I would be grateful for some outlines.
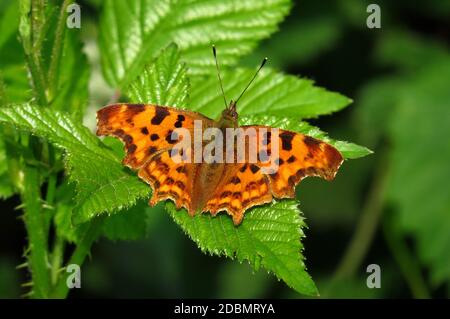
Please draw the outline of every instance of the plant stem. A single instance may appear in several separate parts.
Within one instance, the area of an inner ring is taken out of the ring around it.
[[[65,245],[65,241],[61,237],[57,236],[55,240],[54,246],[52,251],[51,270],[51,282],[54,287],[57,284],[59,276],[60,269],[63,262],[63,258]]]
[[[360,219],[351,241],[334,275],[333,280],[339,280],[350,277],[355,274],[355,273],[360,266],[373,240],[376,229],[377,229],[383,206],[383,200],[387,174],[386,162],[382,152],[379,166],[376,170],[375,175],[368,198],[363,209]]]
[[[67,265],[74,264],[81,266],[84,260],[89,253],[92,245],[98,237],[102,227],[104,219],[101,217],[97,217],[90,222],[78,243]],[[57,284],[53,290],[51,294],[51,298],[66,298],[69,291],[67,283],[67,278],[69,274],[65,273],[61,276],[60,276]]]
[[[408,248],[403,239],[394,226],[394,221],[393,216],[389,215],[383,218],[383,233],[389,248],[401,271],[414,297],[414,298],[427,299],[431,297],[426,284],[421,274],[420,267],[417,262],[410,253]]]
[[[61,58],[62,54],[62,45],[65,31],[66,13],[67,6],[73,1],[71,0],[65,0],[61,6],[57,24],[54,42],[53,46],[52,51],[48,73],[48,78],[50,93],[50,101],[52,100],[56,92],[58,79],[57,76]]]
[[[50,289],[50,279],[47,248],[47,235],[44,231],[43,218],[40,199],[39,176],[37,169],[24,164],[24,187],[21,193],[21,198],[24,205],[24,222],[28,233],[29,249],[28,264],[32,274],[33,286],[33,293],[32,297],[39,298],[48,298]]]

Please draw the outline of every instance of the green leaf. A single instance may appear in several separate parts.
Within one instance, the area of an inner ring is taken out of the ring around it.
[[[66,6],[69,2],[58,3],[58,7],[52,3],[47,3],[47,14],[44,28],[48,30],[39,53],[42,57],[42,70],[45,74],[46,82],[46,94],[49,105],[54,109],[60,111],[64,111],[72,115],[76,120],[81,120],[87,104],[88,96],[88,85],[90,73],[90,68],[85,54],[83,53],[81,39],[81,29],[73,28],[67,28],[66,24],[67,14]]]
[[[3,95],[2,99],[11,102],[25,102],[31,98],[31,91],[29,86],[22,47],[18,40],[17,33],[19,18],[19,1],[10,1],[4,10],[0,14],[0,82],[3,82]]]
[[[147,228],[148,214],[151,209],[147,202],[141,202],[130,208],[107,217],[104,223],[102,233],[107,238],[111,240],[136,240],[144,237],[147,233]]]
[[[147,233],[148,226],[152,221],[147,217],[150,210],[149,206],[145,201],[140,201],[132,207],[124,209],[119,212],[113,214],[109,214],[103,218],[102,230],[100,234],[111,240],[136,240],[144,237]],[[73,199],[75,195],[74,183],[64,183],[58,187],[56,195],[56,212],[54,221],[55,223],[57,236],[63,238],[69,242],[78,244],[82,239],[83,235],[89,226],[90,221],[80,224],[73,224],[72,211],[75,204]]]
[[[125,87],[137,76],[145,64],[158,55],[159,51],[172,42],[178,45],[183,56],[189,64],[191,73],[206,73],[214,67],[214,63],[211,52],[211,47],[213,43],[217,44],[221,58],[221,65],[233,65],[240,56],[247,54],[257,44],[260,39],[267,37],[276,30],[277,26],[289,11],[290,5],[290,0],[245,0],[211,1],[193,0],[189,1],[179,0],[158,0],[116,1],[108,0],[104,2],[100,23],[100,37],[99,41],[104,75],[107,80],[112,86]]]
[[[314,118],[320,115],[329,114],[342,109],[351,103],[350,99],[344,96],[313,85],[313,81],[283,74],[269,69],[261,71],[256,79],[239,102],[237,108],[240,116],[255,114],[275,115],[292,118]],[[192,90],[190,96],[192,109],[200,112],[212,118],[218,118],[224,107],[217,76],[213,75],[209,77],[194,77],[191,81]],[[228,99],[236,99],[242,91],[254,74],[254,70],[238,68],[232,71],[224,72],[222,76],[225,93]]]
[[[372,153],[368,148],[344,141],[337,141],[329,138],[327,134],[318,128],[311,125],[306,122],[301,122],[297,120],[290,118],[268,115],[251,115],[249,116],[245,116],[240,119],[240,124],[245,125],[262,124],[277,128],[289,130],[307,135],[324,141],[332,145],[341,152],[345,159],[354,159],[366,156]]]
[[[303,253],[303,246],[299,240],[305,236],[301,228],[306,227],[294,200],[284,200],[268,206],[254,208],[246,212],[244,220],[240,226],[235,227],[227,214],[220,214],[215,217],[208,215],[198,215],[192,218],[183,210],[178,212],[172,203],[167,204],[168,211],[174,219],[201,249],[206,252],[231,258],[235,258],[240,262],[247,260],[256,270],[261,266],[272,272],[289,286],[301,293],[307,295],[318,295],[317,288],[305,269]]]
[[[77,195],[75,199],[76,205],[74,215],[75,222],[80,223],[88,220],[102,213],[113,212],[131,205],[140,197],[147,197],[150,191],[147,185],[142,182],[134,175],[127,171],[113,152],[108,149],[86,128],[64,113],[25,104],[0,109],[0,123],[11,123],[19,129],[29,132],[46,139],[61,149],[65,150],[65,158],[70,180],[75,182]]]
[[[56,110],[63,111],[72,114],[73,118],[81,120],[88,102],[88,88],[90,73],[90,68],[86,56],[82,51],[82,47],[80,39],[80,31],[75,31],[78,29],[67,29],[62,40],[62,49],[59,66],[56,68],[55,81],[55,94],[52,99],[50,106]]]
[[[160,56],[144,69],[141,75],[128,86],[127,94],[132,102],[151,103],[176,107],[185,108],[188,103],[189,81],[186,74],[186,65],[179,63],[180,56],[176,45],[173,44],[161,52]]]
[[[17,31],[19,23],[19,1],[9,1],[8,5],[4,8],[1,8],[2,13],[0,15],[0,51],[10,37],[12,37]]]

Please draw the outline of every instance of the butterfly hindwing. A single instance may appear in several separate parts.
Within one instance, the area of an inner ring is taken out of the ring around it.
[[[333,147],[326,143],[299,133],[278,129],[278,137],[272,134],[275,130],[265,126],[243,126],[246,137],[254,136],[253,142],[248,137],[245,148],[247,152],[251,149],[249,143],[256,143],[258,152],[255,162],[251,162],[248,155],[243,163],[227,164],[226,174],[208,201],[204,210],[215,214],[222,209],[232,216],[235,224],[239,224],[242,220],[245,211],[251,207],[271,202],[273,198],[295,198],[295,187],[305,176],[318,176],[328,180],[333,179],[343,159],[340,153]],[[275,163],[275,172],[267,169]],[[279,139],[274,143],[275,138]]]
[[[225,175],[213,194],[207,202],[204,211],[209,211],[214,215],[218,212],[224,210],[232,216],[234,224],[238,224],[242,221],[245,210],[253,206],[271,202],[272,200],[268,178],[263,174],[258,166],[254,164],[242,163],[228,164],[225,170]]]
[[[192,205],[193,183],[196,169],[195,165],[188,163],[174,163],[170,156],[170,151],[161,151],[154,156],[139,169],[138,176],[149,183],[154,191],[149,205],[153,206],[159,201],[167,199],[171,199],[174,201],[177,208],[185,207],[192,216],[193,214]]]

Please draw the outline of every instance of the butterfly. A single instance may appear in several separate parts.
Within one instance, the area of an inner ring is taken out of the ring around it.
[[[343,161],[342,154],[332,146],[315,138],[287,130],[277,129],[277,134],[271,134],[273,128],[261,125],[243,126],[238,125],[237,103],[268,59],[265,59],[249,83],[238,98],[227,103],[223,89],[217,60],[215,46],[213,49],[219,81],[226,107],[218,120],[211,119],[199,113],[167,106],[123,103],[109,105],[97,111],[97,136],[114,136],[124,142],[126,155],[122,163],[136,171],[139,177],[150,185],[153,191],[149,204],[153,207],[157,202],[169,199],[173,201],[178,209],[185,208],[192,217],[197,213],[209,212],[214,216],[221,211],[226,211],[232,218],[235,225],[239,225],[243,219],[245,211],[254,206],[270,203],[274,199],[295,198],[295,186],[306,176],[318,176],[332,181]],[[218,162],[192,161],[194,146],[194,142],[189,142],[192,147],[185,150],[183,154],[175,147],[182,138],[173,133],[178,128],[194,136],[198,122],[202,129],[215,129],[223,132],[232,128],[239,128],[243,133],[253,132],[254,139],[246,138],[243,144],[247,150],[256,143],[260,147],[255,161],[250,161],[249,157],[244,157],[242,161]],[[276,170],[266,170],[268,154],[276,164]],[[175,161],[173,155],[177,152],[190,161]]]

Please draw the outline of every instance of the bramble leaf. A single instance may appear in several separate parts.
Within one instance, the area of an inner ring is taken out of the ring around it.
[[[259,114],[280,116],[298,119],[307,118],[313,118],[338,111],[342,109],[351,103],[350,99],[340,94],[328,91],[322,88],[313,85],[313,81],[283,74],[269,69],[261,71],[256,79],[239,102],[237,108],[240,116]],[[195,76],[191,80],[191,109],[202,113],[212,118],[217,118],[220,114],[224,107],[223,100],[216,74],[208,77]],[[239,68],[232,71],[222,72],[223,83],[227,98],[236,99],[248,83],[254,74],[255,70]]]
[[[317,288],[305,269],[304,258],[302,252],[303,246],[300,240],[304,237],[303,228],[305,224],[295,200],[284,200],[270,205],[254,208],[246,212],[244,220],[240,226],[236,227],[228,216],[224,213],[213,217],[208,214],[198,215],[192,218],[184,211],[177,211],[173,203],[166,204],[168,211],[174,219],[182,228],[197,244],[205,252],[218,255],[224,255],[230,258],[235,258],[240,262],[246,260],[256,269],[262,266],[273,273],[290,287],[305,295],[318,295]]]
[[[131,101],[138,102],[151,101],[155,104],[176,107],[185,108],[188,104],[189,81],[186,74],[186,65],[179,63],[180,56],[176,45],[172,44],[162,51],[158,58],[145,68],[138,78],[130,84],[126,93]]]
[[[291,4],[289,0],[243,0],[213,1],[207,2],[199,0],[186,1],[182,0],[156,0],[116,1],[108,0],[104,2],[100,23],[100,37],[99,41],[102,61],[103,72],[110,85],[124,88],[136,77],[146,64],[158,55],[160,51],[172,42],[177,44],[183,57],[189,65],[189,73],[208,73],[215,66],[211,54],[211,46],[214,42],[220,48],[222,65],[233,65],[239,57],[248,53],[254,48],[259,40],[267,37],[276,30],[277,26],[283,19],[288,12]]]

